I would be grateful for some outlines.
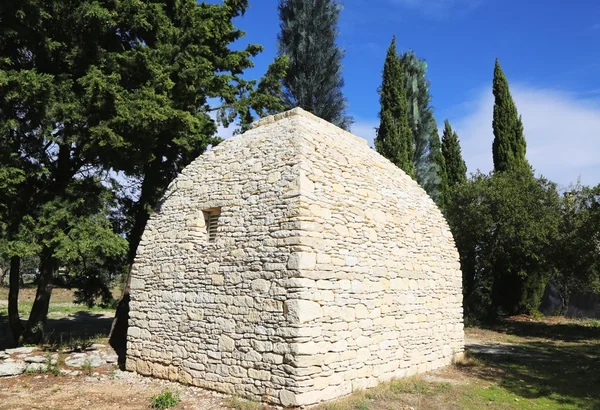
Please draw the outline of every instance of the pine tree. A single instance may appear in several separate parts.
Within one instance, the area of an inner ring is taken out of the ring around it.
[[[493,94],[495,98],[493,117],[493,130],[494,134],[493,153],[494,170],[500,172],[517,169],[522,167],[529,168],[529,164],[526,158],[526,143],[524,135],[522,119],[517,110],[516,106],[510,93],[509,85],[504,73],[501,68],[498,59],[496,59],[495,66],[493,84]]]
[[[466,182],[467,178],[466,174],[467,170],[466,165],[462,157],[458,135],[452,129],[448,120],[445,120],[445,125],[442,138],[442,152],[445,162],[445,168],[448,187],[452,187],[459,184]]]
[[[414,149],[413,160],[417,182],[423,187],[436,203],[440,204],[443,178],[439,163],[435,158],[439,153],[440,143],[438,131],[431,104],[431,97],[429,91],[430,83],[426,76],[427,65],[425,61],[418,58],[410,49],[401,58],[404,74],[408,107],[408,117],[413,136]]]
[[[289,109],[299,106],[321,118],[348,130],[354,121],[347,113],[347,101],[343,94],[342,60],[344,56],[344,50],[334,43],[339,33],[338,26],[339,18],[342,8],[337,0],[280,0],[278,6],[281,32],[278,36],[278,54],[289,58],[288,70],[283,82],[284,89],[282,99],[284,106]]]
[[[402,64],[396,50],[396,37],[394,36],[387,53],[382,76],[382,84],[379,90],[381,110],[379,114],[380,123],[375,140],[375,147],[378,152],[387,158],[413,178],[415,174],[413,159],[413,136],[408,120],[408,109]]]

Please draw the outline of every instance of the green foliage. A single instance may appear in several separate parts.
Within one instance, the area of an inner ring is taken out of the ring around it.
[[[431,96],[429,92],[430,82],[426,77],[427,63],[419,58],[409,49],[401,58],[403,70],[408,111],[408,120],[412,131],[414,148],[413,159],[416,180],[427,192],[438,205],[442,205],[445,188],[445,178],[443,168],[443,158],[440,152],[440,141],[437,124],[434,117],[431,102]]]
[[[180,403],[181,400],[178,392],[173,392],[168,390],[164,390],[164,391],[157,395],[153,395],[150,399],[151,404],[151,408],[161,410],[165,410],[173,407]]]
[[[375,140],[375,148],[379,153],[387,158],[409,175],[414,178],[415,174],[413,159],[413,138],[408,119],[408,109],[402,64],[396,49],[396,39],[394,35],[391,45],[388,49],[383,71],[383,76],[382,84],[379,90],[381,109],[379,115],[380,123]]]
[[[343,94],[342,60],[344,56],[344,50],[335,43],[339,33],[338,26],[339,18],[342,7],[337,0],[280,0],[278,6],[281,31],[278,36],[278,55],[289,58],[287,73],[284,79],[284,91],[282,95],[283,103],[287,110],[298,106],[329,122],[348,130],[354,121],[347,113],[347,102]]]
[[[553,259],[555,268],[552,278],[552,282],[559,291],[563,299],[563,310],[567,307],[571,295],[575,292],[583,293],[590,290],[600,293],[600,184],[594,188],[579,185],[579,183],[563,194],[561,201],[559,232],[559,236],[553,247]]]
[[[82,372],[83,373],[89,376],[91,376],[93,373],[93,368],[90,359],[85,359],[83,363],[81,368]]]
[[[464,305],[466,314],[481,317],[494,317],[502,313],[513,314],[533,312],[538,306],[552,269],[551,248],[557,236],[559,215],[559,197],[554,184],[542,178],[535,179],[529,170],[521,170],[485,175],[478,173],[465,183],[451,186],[446,212],[460,255],[463,274]]]
[[[467,168],[465,162],[462,157],[461,149],[458,136],[452,129],[448,120],[445,120],[445,125],[442,138],[442,152],[445,162],[445,171],[447,178],[448,186],[451,187],[466,182],[467,178]]]
[[[529,164],[526,158],[526,143],[523,131],[522,117],[518,114],[516,106],[510,93],[508,82],[503,72],[497,59],[496,59],[493,84],[493,93],[495,100],[494,106],[493,121],[494,142],[493,143],[493,158],[495,171],[500,172],[522,168],[530,169]]]
[[[237,120],[241,129],[246,129],[256,116],[282,108],[279,98],[282,77],[287,64],[285,58],[276,60],[261,81],[247,80],[241,77],[263,47],[252,44],[234,51],[229,46],[245,35],[233,25],[232,19],[242,15],[248,6],[247,0],[226,1],[222,4],[199,4],[193,0],[159,1],[27,0],[8,4],[0,9],[0,186],[0,204],[12,204],[0,209],[0,244],[5,257],[39,254],[41,275],[36,300],[29,318],[27,337],[44,322],[51,294],[51,283],[59,266],[66,266],[74,282],[80,288],[79,299],[89,304],[98,297],[108,300],[107,279],[123,271],[123,263],[132,260],[148,217],[159,199],[178,172],[211,145],[219,144],[212,112],[225,126]],[[133,186],[122,186],[125,176]],[[128,250],[122,237],[123,232],[129,241]],[[119,218],[114,218],[119,198]],[[18,332],[19,321],[17,317],[13,331]]]

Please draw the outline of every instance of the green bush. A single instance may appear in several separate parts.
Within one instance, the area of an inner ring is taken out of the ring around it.
[[[151,404],[151,408],[161,410],[165,410],[175,406],[180,403],[181,400],[178,392],[172,392],[168,390],[164,390],[164,391],[157,395],[155,395],[150,398]]]
[[[543,178],[535,178],[530,170],[485,174],[475,173],[467,182],[453,187],[449,192],[449,200],[445,210],[460,256],[463,275],[464,314],[471,319],[493,319],[502,314],[534,313],[539,306],[545,287],[550,278],[553,265],[553,245],[558,235],[558,227],[560,203],[556,185]]]

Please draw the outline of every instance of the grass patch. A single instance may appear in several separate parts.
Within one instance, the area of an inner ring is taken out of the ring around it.
[[[448,391],[452,388],[451,384],[446,382],[437,383],[430,383],[416,377],[396,380],[389,383],[389,390],[396,395],[404,394],[421,395],[434,395]]]
[[[151,408],[159,410],[165,410],[173,407],[180,403],[181,399],[180,400],[179,392],[175,391],[165,390],[160,393],[160,394],[150,397],[150,402]]]
[[[61,316],[78,313],[84,311],[84,312],[101,313],[111,312],[115,309],[97,306],[90,308],[85,305],[82,305],[70,303],[51,303],[48,312],[49,317],[52,316]],[[19,302],[19,306],[18,310],[21,317],[27,317],[31,311],[33,303],[28,301]],[[0,316],[8,316],[8,307],[0,307]]]
[[[381,384],[369,390],[356,392],[349,396],[333,402],[321,404],[318,408],[320,410],[380,410],[409,408],[416,405],[416,408],[437,408],[431,406],[431,403],[437,402],[439,397],[452,391],[455,388],[450,383],[442,382],[427,382],[418,376],[408,378],[395,380]],[[431,402],[424,406],[422,405],[426,402]]]
[[[483,362],[475,357],[474,356],[471,352],[467,351],[466,351],[462,357],[455,361],[454,365],[458,368],[467,368],[481,366],[483,365]]]
[[[319,410],[372,410],[374,404],[373,400],[367,398],[364,392],[358,392],[349,397],[341,399],[331,403],[327,403],[323,404],[318,407]]]
[[[242,399],[236,396],[233,396],[225,401],[226,406],[229,408],[239,410],[263,410],[269,408],[264,404],[260,403],[256,401]]]
[[[83,373],[89,376],[91,376],[93,373],[93,368],[90,359],[86,359],[83,363],[81,369]]]

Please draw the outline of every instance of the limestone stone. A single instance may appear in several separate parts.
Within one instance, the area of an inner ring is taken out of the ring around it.
[[[27,357],[23,358],[24,361],[28,363],[47,363],[48,361],[47,357],[41,356],[29,356],[31,357]]]
[[[309,322],[323,316],[323,310],[319,304],[315,302],[306,300],[293,299],[285,302],[286,318],[290,323],[295,323],[300,324]]]
[[[232,352],[235,348],[235,341],[231,338],[226,335],[221,335],[219,339],[219,343],[218,345],[221,350],[227,352]]]
[[[47,365],[42,363],[29,363],[26,368],[26,371],[29,372],[40,372],[46,369],[47,367]]]
[[[9,376],[13,376],[21,374],[26,370],[27,365],[22,362],[5,362],[0,364],[0,377]]]
[[[366,388],[393,377],[404,377],[449,364],[464,351],[460,262],[451,233],[441,212],[421,187],[396,166],[367,146],[366,141],[297,108],[256,122],[248,133],[226,140],[192,162],[169,187],[159,208],[151,214],[132,269],[130,311],[126,368],[139,373],[244,396],[263,398],[279,406],[310,406]],[[68,359],[76,368],[92,358],[88,354]],[[10,371],[24,371],[24,365]],[[105,354],[97,359],[110,361]]]
[[[16,348],[7,349],[4,351],[8,354],[29,354],[36,350],[36,348],[34,347],[20,347]]]
[[[313,269],[316,265],[316,254],[312,253],[300,252],[290,254],[287,267],[290,269]]]

